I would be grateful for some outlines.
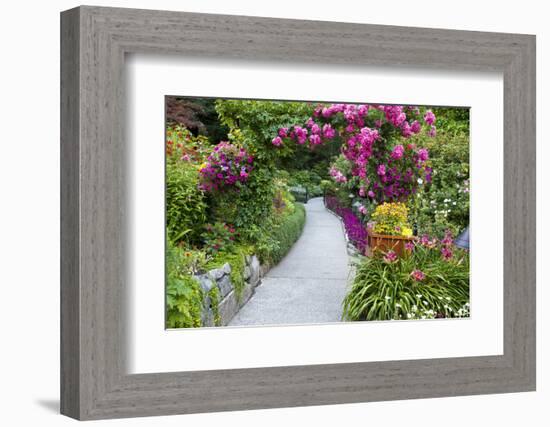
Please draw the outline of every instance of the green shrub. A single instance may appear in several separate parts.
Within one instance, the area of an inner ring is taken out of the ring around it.
[[[307,192],[308,198],[318,197],[324,195],[320,185],[322,180],[321,176],[316,173],[312,171],[306,170],[300,170],[302,171],[293,172],[289,180],[289,185],[292,187],[304,188]],[[298,201],[302,201],[296,195],[295,196]]]
[[[263,261],[273,265],[278,263],[289,251],[293,245],[298,239],[302,233],[306,218],[304,205],[296,203],[294,211],[282,218],[281,222],[275,226],[271,233],[271,237],[276,244],[259,254],[262,261]]]
[[[403,258],[395,258],[378,256],[363,259],[357,266],[357,270],[351,289],[344,299],[344,320],[381,320],[444,317],[463,317],[469,302],[469,260],[468,253],[456,248],[450,259],[445,259],[441,254],[439,247],[431,248],[417,244],[411,254]]]
[[[189,243],[194,243],[199,241],[206,219],[206,205],[204,193],[198,189],[198,172],[196,167],[192,163],[183,161],[169,161],[166,165],[166,220],[167,240],[174,242],[184,240]]]
[[[427,147],[430,153],[429,165],[433,170],[431,183],[424,185],[422,189],[410,204],[411,216],[415,218],[419,235],[426,234],[438,236],[442,236],[446,229],[451,229],[455,235],[461,231],[468,225],[470,204],[469,199],[469,137],[467,133],[457,132],[452,133],[440,131],[435,138],[419,137],[426,140],[419,143]]]
[[[205,232],[201,235],[204,243],[204,249],[210,253],[222,252],[228,250],[233,245],[236,235],[235,230],[232,225],[227,224],[223,222],[217,222],[205,225]]]
[[[296,144],[290,145],[280,148],[274,147],[271,141],[277,134],[279,128],[305,121],[311,112],[312,108],[308,103],[301,102],[217,99],[216,104],[216,110],[221,122],[230,129],[230,133],[233,138],[234,130],[238,130],[239,138],[250,153],[254,155],[255,161],[262,164],[274,166],[282,157],[293,157],[296,150]]]
[[[166,258],[166,328],[183,328],[198,327],[202,326],[203,292],[199,283],[192,275],[192,269],[196,268],[196,265],[192,265],[189,260],[192,256],[190,251],[168,244]]]

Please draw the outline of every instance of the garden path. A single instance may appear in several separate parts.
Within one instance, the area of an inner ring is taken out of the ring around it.
[[[337,322],[341,320],[343,299],[346,293],[349,271],[349,261],[346,249],[346,243],[340,220],[325,209],[322,198],[312,198],[306,205],[306,222],[301,236],[284,259],[267,273],[249,301],[230,322],[228,326],[240,326]]]

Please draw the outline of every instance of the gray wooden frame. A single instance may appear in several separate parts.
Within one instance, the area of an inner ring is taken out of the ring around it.
[[[368,25],[83,6],[61,13],[61,413],[79,419],[95,419],[331,404],[354,402],[527,391],[535,390],[535,36]],[[501,71],[504,77],[504,355],[498,356],[435,359],[127,375],[125,368],[125,287],[128,267],[126,261],[124,99],[124,54],[136,52],[165,53],[192,56],[292,61],[327,64],[413,66],[444,69]]]

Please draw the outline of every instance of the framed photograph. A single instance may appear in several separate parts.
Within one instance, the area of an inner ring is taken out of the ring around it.
[[[535,390],[535,36],[82,6],[61,13],[61,413],[83,420],[527,391]]]

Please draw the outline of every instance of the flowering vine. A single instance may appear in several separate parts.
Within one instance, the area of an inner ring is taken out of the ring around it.
[[[425,130],[428,135],[435,136],[435,115],[431,110],[427,110],[422,114],[419,107],[396,105],[377,105],[331,104],[314,107],[312,116],[305,123],[279,129],[272,141],[273,146],[280,147],[291,142],[301,145],[307,145],[311,149],[337,138],[342,141],[341,152],[351,167],[351,176],[346,176],[339,170],[332,168],[330,174],[336,182],[343,184],[348,183],[351,188],[355,188],[361,197],[368,197],[379,203],[387,201],[403,201],[416,192],[419,185],[425,181],[430,183],[432,170],[427,166],[429,155],[427,148],[417,147],[414,143],[402,144],[402,138],[407,139]]]

